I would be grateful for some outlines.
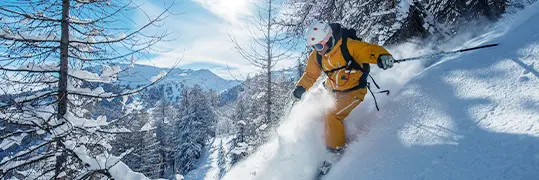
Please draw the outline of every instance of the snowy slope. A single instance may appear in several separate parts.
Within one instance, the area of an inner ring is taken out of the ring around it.
[[[377,96],[383,111],[375,112],[370,95],[345,121],[348,135],[351,141],[341,161],[335,164],[325,179],[539,179],[539,3],[535,3],[518,14],[501,21],[489,32],[454,48],[461,48],[497,42],[500,46],[447,57],[422,71],[418,62],[412,62],[396,65],[393,69],[382,72],[374,72],[376,80],[384,87],[390,87],[394,94],[388,97]],[[238,164],[226,175],[224,179],[312,179],[318,165],[328,155],[324,151],[321,132],[322,126],[321,118],[323,110],[331,105],[331,97],[319,88],[308,93],[304,100],[296,104],[279,129],[275,139],[267,144],[246,160]],[[391,50],[397,57],[411,55],[399,50],[411,50],[403,46]]]
[[[202,155],[198,163],[197,168],[184,175],[184,180],[208,180],[219,179],[225,172],[229,170],[231,162],[230,155],[231,154],[230,149],[233,149],[230,147],[230,143],[233,137],[231,136],[220,137],[212,138],[209,143],[205,147]]]

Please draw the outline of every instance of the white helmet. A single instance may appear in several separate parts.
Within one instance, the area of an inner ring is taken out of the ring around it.
[[[328,23],[327,23],[320,21],[314,21],[305,31],[305,36],[307,43],[308,46],[312,46],[321,42],[326,39],[330,36],[332,35],[332,30]]]

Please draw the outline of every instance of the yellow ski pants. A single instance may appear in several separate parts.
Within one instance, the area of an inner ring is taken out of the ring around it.
[[[325,117],[325,127],[326,145],[330,148],[336,150],[344,147],[346,140],[345,133],[345,129],[343,121],[350,113],[353,109],[363,101],[365,96],[367,93],[367,88],[363,88],[361,89],[355,90],[347,92],[335,92],[336,103],[334,107],[328,111]]]

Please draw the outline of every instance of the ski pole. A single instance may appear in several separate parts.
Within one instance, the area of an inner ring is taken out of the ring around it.
[[[423,59],[424,58],[429,58],[443,55],[447,55],[459,53],[468,51],[475,50],[483,48],[493,47],[498,45],[498,43],[494,44],[491,44],[480,46],[469,48],[463,49],[447,52],[442,51],[437,53],[417,57],[407,58],[396,60],[395,59],[395,63],[399,63],[407,61]]]

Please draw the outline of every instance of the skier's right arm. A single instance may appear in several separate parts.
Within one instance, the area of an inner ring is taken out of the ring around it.
[[[299,80],[296,85],[296,87],[302,87],[306,89],[304,90],[307,90],[312,87],[314,83],[318,78],[321,74],[321,66],[318,64],[316,56],[316,51],[313,51],[309,56],[305,70],[302,76]]]

